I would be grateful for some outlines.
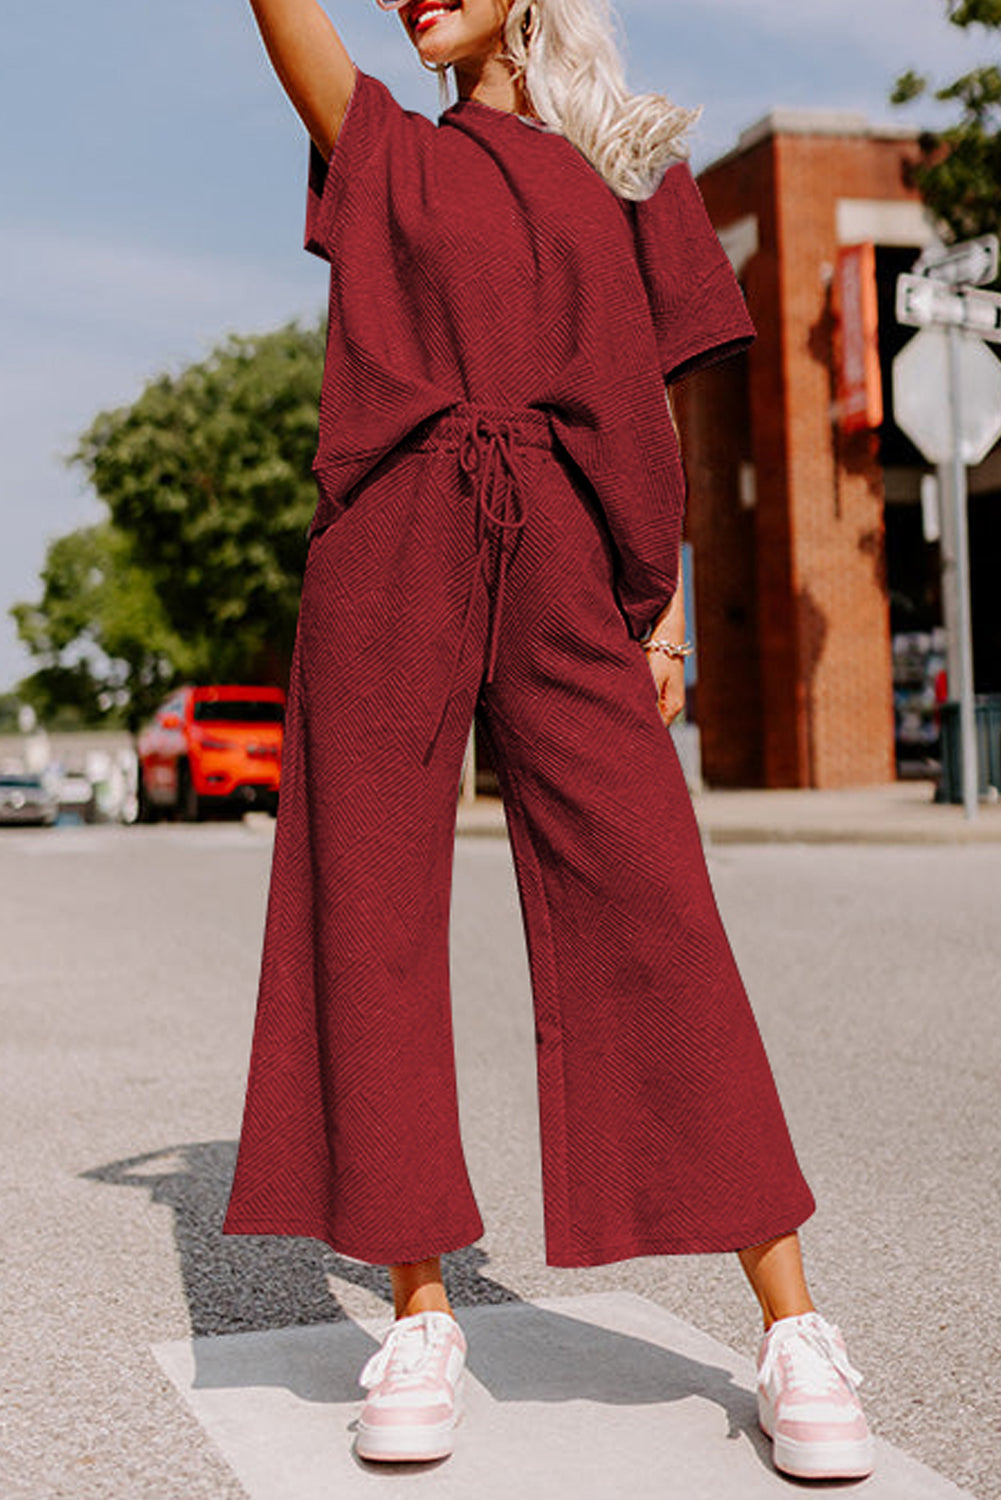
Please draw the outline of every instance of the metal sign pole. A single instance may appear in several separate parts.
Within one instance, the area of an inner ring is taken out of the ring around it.
[[[962,448],[959,328],[948,326],[949,402],[952,428],[951,477],[950,491],[953,508],[953,537],[955,545],[956,610],[958,633],[959,697],[963,803],[965,818],[972,821],[977,817],[979,784],[974,695],[967,503],[967,476]]]
[[[1001,295],[975,289],[996,280],[1001,259],[1001,241],[996,234],[958,245],[935,247],[923,253],[910,273],[897,277],[897,321],[923,330],[906,344],[893,361],[895,419],[926,459],[940,466],[940,475],[948,475],[952,526],[942,525],[943,598],[951,635],[949,659],[950,699],[958,699],[964,812],[973,821],[978,811],[979,773],[974,690],[966,466],[980,464],[1001,437],[1001,366],[986,345],[1001,342]],[[943,383],[949,387],[947,405],[936,399]]]
[[[957,580],[953,467],[950,462],[937,465],[938,486],[940,570],[942,597],[942,620],[946,634],[946,667],[949,696],[958,701],[960,696],[961,672],[959,656],[959,645],[961,633]]]

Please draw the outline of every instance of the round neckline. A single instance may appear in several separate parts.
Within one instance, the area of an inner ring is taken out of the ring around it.
[[[508,116],[530,127],[546,132],[553,133],[552,128],[545,122],[513,111],[490,105],[484,101],[471,97],[457,99],[444,113],[448,114],[462,106],[475,106],[488,111],[493,115]]]

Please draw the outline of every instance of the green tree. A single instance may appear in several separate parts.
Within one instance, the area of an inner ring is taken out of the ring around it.
[[[323,324],[307,329],[294,324],[258,337],[232,337],[205,360],[150,382],[133,406],[99,415],[80,441],[74,460],[84,468],[118,532],[128,537],[134,564],[147,576],[171,631],[192,653],[202,679],[283,678],[291,656],[308,525],[316,500],[311,464],[316,445],[317,408],[325,344]]]
[[[17,733],[19,726],[18,718],[21,701],[17,693],[0,693],[0,734],[8,734]]]
[[[199,642],[185,643],[170,626],[148,572],[136,563],[130,539],[109,522],[71,532],[49,544],[41,575],[42,596],[38,603],[17,603],[12,610],[20,637],[40,665],[20,684],[19,693],[50,726],[120,722],[134,728],[175,681],[198,673],[205,657]]]
[[[72,460],[84,469],[109,513],[108,521],[61,537],[50,545],[42,574],[42,598],[12,609],[22,639],[40,665],[19,690],[47,722],[124,722],[134,727],[177,681],[284,680],[291,657],[308,525],[316,500],[311,471],[325,343],[323,324],[305,330],[292,323],[268,335],[230,339],[201,362],[151,381],[132,406],[100,414],[82,437]]]
[[[913,179],[928,207],[945,223],[956,241],[1001,230],[1001,66],[989,63],[932,92],[928,79],[909,70],[898,78],[891,94],[891,103],[903,106],[931,92],[936,100],[958,105],[959,117],[956,123],[940,131],[924,131],[919,138],[921,160],[914,170]],[[997,43],[1001,43],[1001,0],[946,0],[948,22],[965,30],[979,25]]]

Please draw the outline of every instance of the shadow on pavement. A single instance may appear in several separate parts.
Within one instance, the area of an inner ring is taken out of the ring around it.
[[[393,1302],[387,1270],[344,1258],[318,1241],[291,1237],[223,1236],[222,1229],[236,1158],[236,1143],[230,1140],[179,1145],[102,1166],[81,1174],[84,1180],[148,1191],[152,1203],[166,1205],[172,1210],[175,1244],[194,1337],[278,1329],[293,1326],[345,1320],[348,1316],[332,1292],[327,1279],[330,1274],[372,1292],[387,1304],[387,1316]],[[480,1248],[472,1246],[449,1255],[444,1262],[449,1294],[457,1304],[517,1302],[518,1296],[482,1273],[489,1256]]]
[[[697,1359],[637,1335],[606,1328],[582,1316],[520,1302],[499,1317],[493,1309],[466,1308],[459,1313],[469,1340],[468,1369],[495,1402],[539,1405],[581,1403],[629,1409],[685,1403],[695,1397],[718,1408],[725,1417],[728,1441],[746,1439],[761,1464],[770,1471],[770,1445],[757,1428],[755,1397],[723,1367]],[[191,1390],[279,1389],[309,1404],[348,1407],[362,1398],[356,1375],[377,1344],[371,1335],[357,1323],[335,1328],[291,1328],[244,1340],[197,1340]],[[614,1421],[595,1412],[593,1421]]]
[[[370,1335],[351,1320],[330,1288],[329,1274],[376,1294],[392,1308],[388,1271],[342,1257],[318,1241],[285,1237],[224,1237],[222,1227],[235,1163],[235,1141],[184,1144],[111,1163],[80,1174],[86,1181],[147,1191],[151,1202],[171,1208],[178,1261],[195,1344],[197,1387],[282,1386],[307,1402],[350,1402],[358,1399],[357,1371],[376,1345]],[[747,1436],[764,1463],[767,1449],[758,1431],[753,1395],[735,1384],[728,1371],[635,1336],[604,1328],[583,1318],[525,1303],[513,1291],[483,1274],[489,1255],[474,1245],[443,1258],[451,1300],[460,1308],[513,1303],[511,1319],[483,1318],[469,1351],[469,1369],[497,1402],[586,1402],[630,1406],[682,1401],[696,1394],[716,1404],[726,1416],[730,1439]],[[250,1361],[232,1359],[214,1336],[239,1333],[276,1333],[285,1329],[293,1345],[260,1341]],[[329,1347],[332,1358],[315,1359],[315,1352],[295,1349],[296,1328],[345,1322]]]

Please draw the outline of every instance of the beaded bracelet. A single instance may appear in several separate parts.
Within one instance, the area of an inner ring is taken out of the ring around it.
[[[643,643],[643,649],[646,653],[657,651],[661,652],[673,658],[682,659],[694,653],[694,644],[688,641],[678,643],[655,639]]]

